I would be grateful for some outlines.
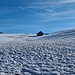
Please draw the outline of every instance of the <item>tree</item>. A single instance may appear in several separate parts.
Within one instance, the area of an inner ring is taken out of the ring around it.
[[[37,33],[37,36],[43,36],[45,34],[41,31]]]

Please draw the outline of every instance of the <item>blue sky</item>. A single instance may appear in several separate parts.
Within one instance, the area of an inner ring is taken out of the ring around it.
[[[3,31],[5,33],[37,33],[38,31],[42,31],[46,33],[50,33],[63,30],[75,28],[75,0],[0,0],[0,31]]]

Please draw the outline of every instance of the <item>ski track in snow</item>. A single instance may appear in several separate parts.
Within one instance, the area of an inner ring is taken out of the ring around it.
[[[34,37],[29,37],[25,35],[26,36],[21,35],[17,36],[17,35],[12,36],[10,35],[6,35],[2,34],[4,35],[0,35],[1,40],[0,45],[0,75],[13,75],[17,74],[22,75],[75,75],[75,38],[71,37],[72,38],[61,38],[63,39],[59,38],[49,39],[49,38],[47,39],[43,38],[44,36],[40,38]],[[3,37],[3,42],[2,40]],[[34,38],[36,39],[31,39]],[[5,39],[7,40],[4,40]]]

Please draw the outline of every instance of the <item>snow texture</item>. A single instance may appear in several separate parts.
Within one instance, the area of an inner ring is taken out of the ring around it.
[[[0,75],[75,75],[75,30],[69,30],[67,31],[57,32],[57,33],[41,36],[37,37],[36,34],[26,35],[28,34],[1,34],[0,37]]]

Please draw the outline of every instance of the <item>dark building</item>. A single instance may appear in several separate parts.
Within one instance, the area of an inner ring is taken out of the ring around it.
[[[37,33],[37,36],[43,36],[45,34],[41,31]]]
[[[0,34],[3,34],[3,32],[0,32]]]

